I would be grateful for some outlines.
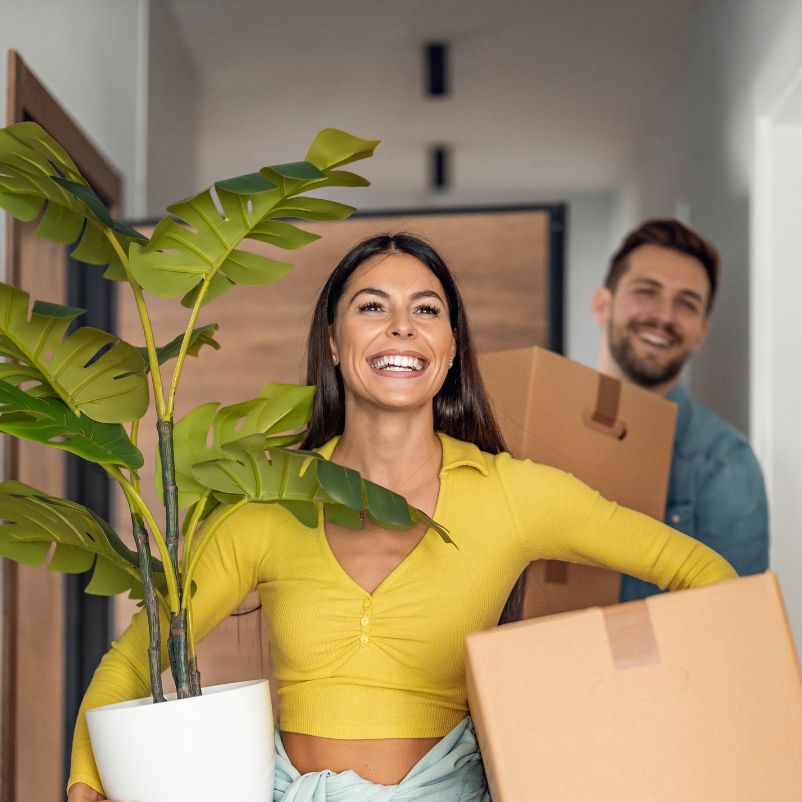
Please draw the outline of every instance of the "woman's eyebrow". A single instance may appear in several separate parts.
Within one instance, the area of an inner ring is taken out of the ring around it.
[[[390,297],[388,293],[382,290],[376,288],[366,287],[358,290],[354,293],[348,301],[349,305],[361,294],[370,294],[377,295],[384,298],[388,298]]]
[[[445,307],[445,302],[438,293],[432,290],[423,290],[412,294],[411,298],[414,300],[417,300],[421,298],[437,298]]]

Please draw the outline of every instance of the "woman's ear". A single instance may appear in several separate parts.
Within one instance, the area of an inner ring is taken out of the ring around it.
[[[457,350],[457,334],[455,330],[452,333],[452,337],[451,344],[449,352],[449,358],[453,361],[456,356]]]
[[[331,326],[329,329],[329,345],[331,353],[332,361],[336,366],[339,362],[339,355],[337,347],[332,331]]]
[[[611,291],[606,287],[603,286],[596,289],[593,294],[591,301],[591,311],[594,318],[600,326],[606,326],[609,318],[612,295]]]

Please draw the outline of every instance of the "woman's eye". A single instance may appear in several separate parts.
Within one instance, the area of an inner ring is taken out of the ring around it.
[[[441,311],[440,308],[433,305],[427,304],[423,304],[416,307],[416,311],[421,312],[424,314],[431,315],[435,316],[440,314]]]
[[[359,305],[358,309],[360,312],[367,311],[382,311],[383,309],[382,305],[377,301],[369,301]]]

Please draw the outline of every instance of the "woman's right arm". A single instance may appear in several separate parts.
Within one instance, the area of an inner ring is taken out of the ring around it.
[[[195,576],[197,590],[193,600],[194,636],[199,642],[234,610],[251,590],[256,588],[267,547],[266,531],[269,508],[265,505],[249,504],[238,510],[220,525],[201,557]],[[69,802],[92,802],[103,798],[102,786],[92,751],[85,714],[88,709],[151,695],[147,650],[149,638],[145,610],[140,610],[120,638],[114,642],[96,670],[80,708],[73,737],[71,774],[68,782]],[[167,666],[166,641],[169,624],[166,613],[162,608],[160,616],[162,640],[162,668]],[[224,509],[220,508],[210,518],[211,523]],[[203,530],[196,537],[203,537]]]
[[[552,559],[607,568],[640,578],[666,589],[676,590],[700,586],[738,576],[726,560],[699,541],[681,533],[650,517],[607,500],[576,478],[560,470],[501,454],[496,460],[528,559]]]

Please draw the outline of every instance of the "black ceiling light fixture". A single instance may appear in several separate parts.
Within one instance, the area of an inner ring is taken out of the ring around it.
[[[448,43],[441,41],[433,41],[425,44],[423,48],[424,62],[424,92],[427,97],[441,99],[448,97],[450,93],[449,47]],[[451,146],[442,143],[430,145],[428,153],[428,185],[430,191],[441,192],[448,190],[451,182]]]
[[[430,153],[430,188],[435,191],[441,192],[447,190],[450,184],[451,150],[449,146],[442,144],[431,146]]]
[[[448,44],[444,42],[431,42],[424,45],[424,54],[425,94],[430,97],[447,97],[450,91],[449,82],[449,66],[448,62],[449,50]]]

